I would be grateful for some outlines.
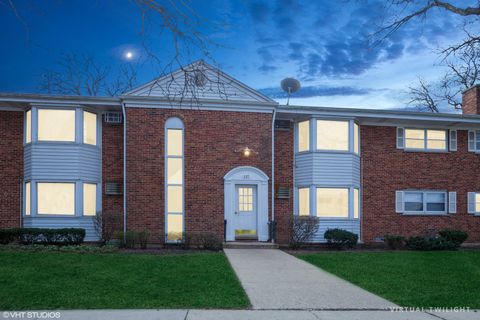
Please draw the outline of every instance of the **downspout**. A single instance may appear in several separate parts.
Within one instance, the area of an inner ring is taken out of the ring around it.
[[[126,241],[126,234],[127,230],[126,223],[126,173],[126,115],[125,104],[126,103],[122,102],[122,106],[123,126],[123,242],[125,245]]]
[[[276,109],[275,107],[273,111],[272,122],[272,131],[271,142],[272,146],[271,167],[271,217],[272,215],[271,222],[271,226],[272,230],[273,230],[275,219],[274,202],[275,196],[274,191],[275,193],[275,175],[274,177],[275,171],[274,167],[275,163],[275,145],[274,147],[275,139],[275,123],[276,113]],[[272,236],[271,242],[274,244],[275,240]]]

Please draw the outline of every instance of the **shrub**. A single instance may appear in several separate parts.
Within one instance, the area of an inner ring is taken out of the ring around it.
[[[145,230],[137,233],[138,242],[140,246],[141,249],[146,249],[150,233],[149,234],[148,230]]]
[[[358,235],[348,231],[340,229],[328,229],[324,234],[324,238],[326,239],[328,244],[338,249],[349,248],[354,247],[357,243],[358,239]]]
[[[47,229],[49,228],[23,228],[17,229],[19,239],[22,244],[33,244],[56,245],[78,245],[82,243],[85,237],[85,229],[77,228]]]
[[[180,245],[185,249],[192,248],[208,250],[218,251],[222,249],[223,245],[223,241],[213,233],[186,233],[183,238],[184,240]]]
[[[404,247],[405,237],[397,235],[387,235],[389,234],[385,235],[385,242],[389,248],[394,250],[399,249]]]
[[[107,245],[105,246],[76,245],[56,246],[58,245],[44,245],[38,244],[24,245],[20,245],[10,244],[8,245],[0,245],[0,251],[16,251],[39,252],[68,252],[91,253],[109,253],[118,251],[117,247]]]
[[[8,244],[18,239],[19,231],[19,229],[15,228],[12,228],[8,229],[0,229],[0,244]]]
[[[417,237],[411,237],[406,240],[406,245],[409,249],[425,251],[430,250],[455,250],[458,246],[453,242],[441,237],[432,238],[428,237],[421,237],[415,236]]]
[[[99,211],[92,219],[94,226],[95,231],[97,235],[101,240],[102,243],[105,244],[111,241],[114,237],[117,231],[121,229],[122,225],[122,218],[121,214],[113,212],[106,213]]]
[[[458,246],[460,246],[463,242],[467,240],[468,236],[469,235],[465,232],[460,230],[446,229],[439,231],[439,236],[449,241],[454,243]]]
[[[319,219],[315,217],[303,216],[298,216],[294,215],[291,226],[290,239],[289,244],[291,248],[296,249],[300,247],[303,244],[311,240],[318,231],[319,227]]]

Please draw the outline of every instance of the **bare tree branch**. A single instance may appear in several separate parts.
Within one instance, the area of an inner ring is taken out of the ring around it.
[[[102,95],[115,96],[127,91],[134,87],[136,79],[136,71],[132,66],[122,65],[116,74],[112,69],[106,66],[102,66],[96,62],[92,56],[86,55],[64,54],[61,60],[58,64],[59,69],[46,71],[41,77],[39,88],[43,91],[51,94],[80,95],[97,96]]]
[[[438,113],[439,111],[439,101],[435,96],[436,94],[432,91],[434,90],[431,85],[426,82],[425,80],[420,78],[418,81],[418,86],[410,86],[409,89],[410,100],[407,104],[413,105],[421,111],[426,111]]]

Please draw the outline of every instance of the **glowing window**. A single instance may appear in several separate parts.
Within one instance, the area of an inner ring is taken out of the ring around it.
[[[25,143],[30,143],[31,141],[31,122],[32,118],[31,114],[31,110],[28,110],[25,115],[26,119],[25,120]]]
[[[306,151],[310,150],[310,127],[308,119],[307,121],[303,121],[298,123],[298,150],[299,152]]]
[[[64,110],[42,109],[38,109],[38,141],[64,141],[75,142],[75,110]]]
[[[349,214],[348,209],[349,198],[348,197],[349,189],[345,188],[317,188],[317,217],[324,217],[348,218]]]
[[[96,145],[97,143],[97,114],[85,111],[83,113],[84,118],[83,121],[83,142],[86,144]]]
[[[317,150],[349,151],[349,121],[317,120]]]
[[[299,207],[299,215],[302,216],[309,216],[310,214],[310,189],[308,188],[299,188],[298,191],[299,197],[298,201]]]
[[[95,216],[96,214],[96,202],[97,186],[96,184],[84,183],[83,186],[83,215],[86,216]]]
[[[31,183],[29,182],[28,181],[25,185],[25,215],[30,215],[31,213]]]
[[[37,183],[37,196],[38,214],[59,215],[75,215],[75,183]]]

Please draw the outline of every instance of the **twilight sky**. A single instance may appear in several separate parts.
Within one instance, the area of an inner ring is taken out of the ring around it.
[[[404,108],[408,99],[405,93],[406,87],[414,82],[418,76],[428,80],[438,79],[443,72],[436,50],[465,37],[462,30],[463,20],[439,10],[432,11],[423,22],[418,20],[405,26],[380,45],[369,45],[370,35],[378,29],[385,15],[384,1],[378,0],[299,1],[293,0],[266,1],[228,0],[192,0],[191,5],[198,14],[207,20],[200,30],[217,45],[210,48],[215,63],[225,72],[283,103],[284,95],[279,88],[280,81],[287,76],[299,78],[303,88],[291,99],[291,104],[319,106],[367,108]],[[90,54],[100,63],[114,70],[123,64],[131,63],[138,71],[138,85],[157,77],[162,67],[171,60],[173,49],[169,35],[153,24],[147,26],[145,36],[141,36],[141,16],[133,1],[125,0],[74,0],[16,1],[18,17],[5,5],[9,1],[0,0],[0,39],[2,46],[0,53],[0,92],[40,92],[38,84],[41,73],[55,68],[63,53]],[[181,55],[184,63],[204,57],[193,49],[189,54]],[[144,43],[159,60],[149,60]],[[126,61],[125,54],[129,51],[133,53],[133,59]],[[463,4],[476,1],[456,1]]]

